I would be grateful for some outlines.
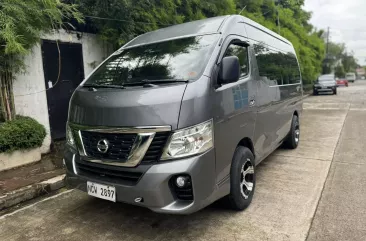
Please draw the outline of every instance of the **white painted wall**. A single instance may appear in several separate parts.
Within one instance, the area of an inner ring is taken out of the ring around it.
[[[48,152],[51,143],[47,99],[45,88],[46,88],[45,84],[41,49],[41,45],[39,44],[34,46],[30,54],[25,57],[25,64],[27,68],[25,73],[18,74],[15,79],[13,88],[16,113],[20,115],[29,116],[35,119],[39,122],[44,125],[47,131],[47,135],[41,148],[42,153]],[[97,37],[96,35],[84,33],[79,33],[81,37],[79,40],[76,33],[69,33],[63,30],[60,30],[53,33],[45,35],[42,39],[51,40],[58,40],[62,42],[82,43],[82,49],[84,65],[84,76],[86,76],[112,52],[111,48]]]

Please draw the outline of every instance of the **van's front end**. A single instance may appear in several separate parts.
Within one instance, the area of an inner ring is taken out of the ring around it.
[[[191,105],[190,109],[201,105],[197,101],[205,102],[205,98],[210,95],[210,80],[204,73],[218,43],[220,34],[206,34],[126,47],[116,52],[77,88],[70,102],[67,130],[67,146],[64,157],[67,170],[67,184],[87,192],[90,195],[116,202],[122,202],[142,206],[158,212],[185,214],[192,213],[212,202],[215,188],[215,155],[213,145],[213,123],[209,108],[197,117],[181,116],[181,109],[189,107],[183,105],[185,94],[189,94],[194,101],[186,101],[184,105]],[[200,98],[195,98],[196,93]]]

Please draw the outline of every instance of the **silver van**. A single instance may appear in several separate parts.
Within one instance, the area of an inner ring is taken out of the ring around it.
[[[230,207],[236,210],[243,210],[251,203],[256,185],[256,166],[281,145],[294,149],[299,145],[300,127],[299,118],[302,111],[302,82],[295,50],[289,41],[245,17],[236,15],[211,18],[168,27],[136,37],[109,57],[88,76],[75,91],[70,102],[67,129],[67,146],[64,159],[67,170],[67,184],[82,190],[93,196],[115,202],[123,202],[148,208],[156,212],[179,214],[188,214],[201,209],[219,199],[225,198]]]

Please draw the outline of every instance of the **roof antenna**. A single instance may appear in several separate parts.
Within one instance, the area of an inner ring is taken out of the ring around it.
[[[247,5],[245,5],[239,13],[239,15],[246,9]]]

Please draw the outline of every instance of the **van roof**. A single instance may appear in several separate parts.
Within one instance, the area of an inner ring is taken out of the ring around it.
[[[226,15],[222,16],[204,19],[171,26],[154,31],[143,34],[137,37],[126,44],[123,48],[139,45],[162,41],[170,39],[177,38],[184,36],[191,36],[216,33],[219,33],[223,26],[225,21],[229,18],[229,25],[232,21],[245,23],[250,25],[292,46],[291,42],[274,32],[270,30],[248,18],[244,17],[240,15]]]
[[[137,37],[125,45],[124,47],[127,47],[144,44],[161,41],[166,39],[170,39],[183,36],[195,35],[211,33],[217,33],[225,19],[230,16],[221,16],[219,17],[210,18],[189,22],[185,23],[171,26],[154,31],[143,34]]]

